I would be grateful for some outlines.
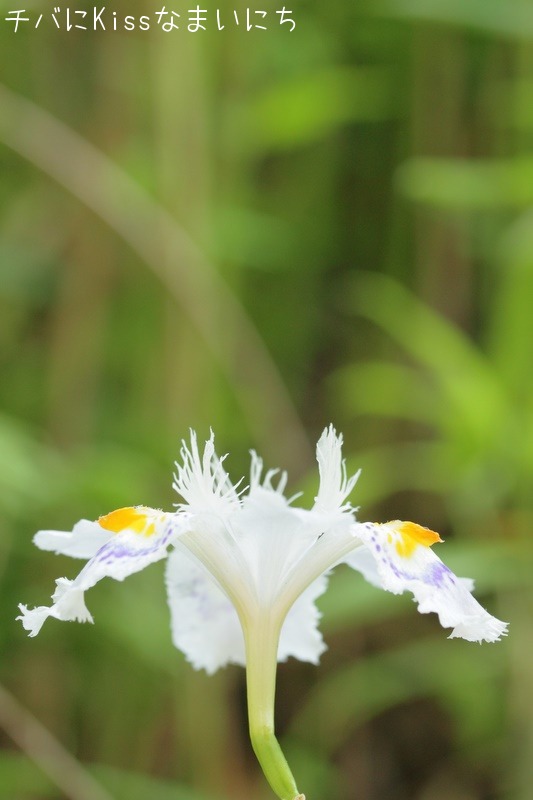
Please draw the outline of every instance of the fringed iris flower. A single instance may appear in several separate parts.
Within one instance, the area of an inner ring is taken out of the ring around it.
[[[331,426],[323,432],[316,449],[321,483],[312,510],[297,508],[284,495],[286,475],[271,469],[263,478],[262,460],[253,452],[249,489],[232,484],[221,460],[215,453],[213,434],[200,454],[194,433],[189,447],[184,442],[173,485],[183,500],[172,514],[141,506],[119,509],[92,522],[82,519],[71,532],[39,531],[34,540],[38,548],[89,560],[74,580],[58,579],[52,605],[29,609],[21,604],[21,622],[31,637],[37,635],[48,616],[63,620],[93,621],[84,601],[84,592],[106,576],[119,580],[167,557],[166,580],[173,641],[195,668],[212,673],[229,662],[246,666],[250,731],[253,747],[272,788],[281,800],[302,799],[274,734],[274,698],[277,661],[295,658],[316,664],[325,648],[318,626],[319,614],[314,601],[326,590],[329,571],[343,561],[376,586],[396,594],[411,591],[421,613],[437,612],[441,625],[452,630],[449,638],[494,642],[507,633],[507,625],[491,616],[471,595],[472,581],[456,577],[433,552],[430,546],[442,540],[435,532],[411,522],[394,521],[381,524],[357,521],[348,499],[360,473],[348,478],[341,452],[342,439]]]

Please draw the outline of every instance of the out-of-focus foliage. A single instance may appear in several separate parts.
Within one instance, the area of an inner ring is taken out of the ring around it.
[[[227,27],[193,34],[186,30],[188,5],[172,5],[182,17],[179,31],[58,31],[46,3],[36,0],[16,34],[4,1],[0,18],[0,584],[2,606],[0,692],[0,799],[265,800],[270,796],[251,753],[246,731],[243,671],[233,667],[211,678],[193,672],[171,645],[161,564],[122,583],[104,582],[90,593],[95,627],[49,623],[33,642],[14,621],[17,602],[44,603],[58,575],[74,576],[78,563],[34,550],[30,539],[37,528],[65,528],[118,506],[139,503],[171,508],[171,464],[190,425],[206,436],[212,425],[234,476],[245,472],[253,446],[274,466],[288,467],[296,488],[313,498],[311,443],[330,420],[344,433],[349,466],[364,468],[354,498],[363,518],[413,518],[443,533],[442,557],[460,574],[476,577],[479,599],[511,625],[509,640],[490,647],[448,640],[436,620],[418,616],[409,600],[381,593],[340,568],[321,604],[328,650],[319,668],[290,662],[279,669],[278,726],[297,779],[311,800],[530,800],[533,775],[533,598],[531,533],[533,526],[533,9],[523,0],[398,0],[294,5],[295,32],[273,23],[277,6],[269,0],[266,32],[233,24],[235,3],[208,5],[211,22],[218,7]],[[107,12],[153,16],[162,7],[145,0],[135,7],[118,0]]]

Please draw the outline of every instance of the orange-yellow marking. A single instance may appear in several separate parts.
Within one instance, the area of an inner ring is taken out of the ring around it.
[[[412,522],[406,522],[394,521],[387,524],[392,526],[399,536],[395,543],[396,550],[399,556],[406,558],[410,557],[413,553],[418,545],[429,547],[435,543],[443,541],[439,534],[425,527]]]
[[[155,526],[153,522],[148,523],[148,516],[140,508],[130,507],[121,508],[99,518],[98,522],[102,528],[117,533],[119,533],[127,529],[146,537],[152,536],[155,532]]]

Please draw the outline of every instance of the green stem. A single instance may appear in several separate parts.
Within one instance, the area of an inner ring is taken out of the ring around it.
[[[272,614],[266,613],[255,616],[243,626],[245,633],[248,712],[250,736],[254,751],[265,775],[272,789],[281,800],[305,800],[304,795],[299,793],[294,779],[274,732],[274,710],[278,644],[280,631],[279,619],[273,622]]]

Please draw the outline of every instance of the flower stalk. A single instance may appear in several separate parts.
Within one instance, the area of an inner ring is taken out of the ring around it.
[[[274,715],[277,657],[280,632],[283,620],[276,617],[269,608],[247,619],[243,626],[245,636],[247,695],[250,739],[255,753],[265,776],[271,787],[280,800],[305,800],[304,795],[299,793],[293,776],[275,734]]]

